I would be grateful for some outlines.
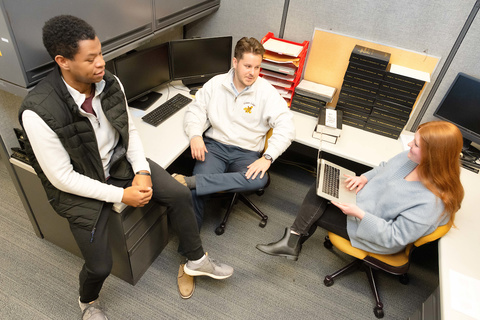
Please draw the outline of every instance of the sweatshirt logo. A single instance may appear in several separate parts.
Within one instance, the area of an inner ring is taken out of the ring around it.
[[[252,114],[252,110],[254,106],[254,104],[250,102],[247,102],[245,103],[244,104],[245,107],[243,109],[245,112],[246,113]]]

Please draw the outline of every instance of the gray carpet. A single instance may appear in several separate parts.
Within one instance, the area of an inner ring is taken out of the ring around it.
[[[256,244],[277,240],[283,233],[285,226],[290,225],[302,200],[314,178],[305,171],[296,167],[276,162],[271,171],[272,183],[262,197],[251,195],[252,200],[270,217],[265,229],[258,228],[258,220],[242,203],[236,207],[223,236],[217,236],[214,232],[215,226],[220,221],[223,209],[218,202],[210,203],[202,233],[205,248],[212,257],[232,265],[236,271],[231,278],[222,281],[198,277],[196,291],[191,299],[182,300],[177,292],[176,278],[180,257],[176,252],[177,240],[175,235],[171,235],[170,243],[136,285],[132,286],[113,276],[108,278],[101,293],[101,298],[105,304],[110,319],[360,319],[375,319],[373,312],[374,303],[365,274],[357,272],[337,280],[333,286],[328,288],[323,285],[323,277],[348,263],[352,259],[337,251],[329,251],[323,247],[324,230],[320,230],[304,245],[300,259],[296,262],[265,255],[255,249]],[[2,162],[0,166],[1,199],[0,214],[0,319],[81,319],[77,302],[77,276],[82,264],[81,259],[35,236],[29,221]],[[416,251],[416,261],[410,269],[410,284],[406,286],[400,284],[396,277],[381,274],[377,277],[380,288],[380,294],[385,306],[385,319],[407,319],[438,286],[438,272],[436,263],[435,246]]]

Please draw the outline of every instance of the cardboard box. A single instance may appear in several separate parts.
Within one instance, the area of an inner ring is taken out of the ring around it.
[[[375,97],[369,96],[355,91],[351,91],[347,89],[342,89],[339,94],[339,98],[351,100],[359,102],[366,105],[373,105],[374,101],[375,101]]]
[[[337,102],[337,107],[341,106],[345,108],[350,109],[369,114],[371,113],[373,106],[371,105],[364,104],[360,102],[353,100],[346,99],[340,96]]]
[[[416,101],[416,98],[407,97],[402,95],[395,94],[387,91],[381,90],[379,90],[377,95],[378,99],[380,99],[384,101],[389,101],[403,105],[410,107],[413,107]]]
[[[399,124],[403,126],[407,123],[409,118],[404,116],[401,116],[397,114],[381,109],[377,107],[374,107],[371,113],[371,116],[382,119],[384,119],[391,122]]]
[[[367,120],[367,124],[376,125],[381,126],[392,131],[402,131],[404,127],[404,125],[393,122],[388,120],[384,118],[378,118],[374,116],[371,115]]]
[[[383,81],[380,86],[380,90],[387,91],[392,93],[401,95],[413,98],[417,98],[420,92],[421,91],[413,88],[410,88],[396,84],[387,81]]]
[[[356,83],[371,87],[371,88],[378,89],[382,81],[378,79],[353,72],[348,71],[345,73],[344,80],[345,80]]]
[[[394,64],[390,64],[387,69],[387,71],[385,74],[384,80],[404,86],[414,88],[421,90],[426,82],[430,82],[430,74],[426,72],[421,71],[409,68]]]
[[[301,104],[304,104],[319,108],[325,106],[327,102],[323,100],[319,99],[317,99],[307,96],[305,96],[296,91],[295,92],[292,98],[292,102],[294,100],[301,102]]]
[[[360,64],[352,62],[350,62],[347,68],[347,72],[352,72],[369,77],[379,80],[383,80],[385,75],[385,71]]]
[[[350,61],[353,62],[369,66],[375,68],[386,70],[387,66],[388,66],[391,54],[389,53],[373,49],[359,45],[356,45],[352,51],[350,58]]]
[[[378,134],[394,139],[398,139],[402,131],[397,131],[391,130],[384,128],[384,127],[369,123],[366,123],[363,129],[363,130]]]
[[[343,116],[345,117],[354,118],[358,120],[365,121],[367,121],[370,115],[370,114],[362,112],[356,110],[350,109],[337,105],[335,110],[339,110],[343,112]]]
[[[342,90],[356,91],[357,92],[365,95],[370,96],[374,99],[377,94],[378,90],[374,88],[360,84],[357,83],[344,80],[342,86]]]
[[[409,117],[412,110],[412,106],[407,106],[393,102],[386,100],[376,99],[373,105],[373,107],[378,107],[380,108],[405,117]]]
[[[363,129],[366,123],[366,121],[364,121],[354,118],[349,117],[344,114],[343,120],[343,124],[361,129]]]
[[[303,114],[315,117],[316,119],[318,116],[318,111],[316,112],[312,111],[312,110],[299,107],[292,104],[290,107],[290,108],[292,111],[296,111]]]

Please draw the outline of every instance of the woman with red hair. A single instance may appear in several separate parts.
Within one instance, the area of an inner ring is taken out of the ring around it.
[[[387,162],[383,162],[377,167],[359,176],[349,176],[345,181],[347,188],[357,191],[357,204],[339,203],[332,202],[335,210],[325,210],[330,202],[316,195],[315,184],[311,187],[304,200],[291,228],[286,228],[283,238],[276,242],[265,245],[257,245],[257,249],[267,254],[286,257],[297,261],[302,244],[315,230],[318,225],[349,240],[354,247],[375,253],[388,254],[399,252],[408,244],[434,231],[438,226],[454,222],[455,214],[459,209],[464,195],[464,191],[460,181],[460,154],[463,143],[462,135],[456,126],[446,121],[434,121],[420,125],[412,142],[408,143],[411,150],[402,152]]]

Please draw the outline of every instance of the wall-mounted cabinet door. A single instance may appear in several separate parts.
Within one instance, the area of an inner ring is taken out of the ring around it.
[[[168,26],[202,13],[211,10],[217,10],[221,0],[177,0],[173,1],[167,0],[154,0],[155,6],[155,29],[157,30]]]
[[[42,28],[46,20],[60,14],[71,14],[85,20],[94,27],[102,43],[104,52],[110,51],[152,32],[153,16],[152,0],[53,0],[34,1],[30,0],[3,0],[3,10],[13,38],[15,42],[19,60],[26,74],[27,87],[34,83],[52,68],[51,59],[44,48],[42,41]]]

